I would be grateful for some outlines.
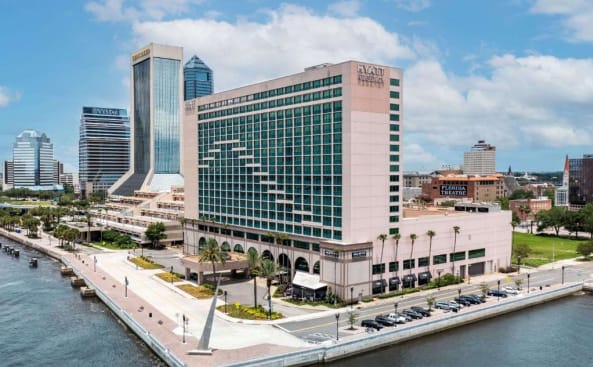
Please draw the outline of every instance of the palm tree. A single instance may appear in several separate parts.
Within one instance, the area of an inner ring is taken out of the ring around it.
[[[410,261],[413,259],[413,253],[414,243],[417,238],[417,235],[413,233],[411,235],[410,233],[411,244]],[[410,275],[412,272],[412,267],[410,262]]]
[[[453,226],[454,236],[454,246],[453,250],[452,269],[452,275],[455,275],[455,267],[456,249],[456,240],[457,236],[460,232],[460,227],[458,226]]]
[[[225,261],[225,258],[217,242],[214,238],[209,238],[206,243],[205,247],[199,252],[199,262],[202,263],[207,262],[211,262],[213,267],[213,274],[215,280],[216,278],[216,268],[215,270],[216,263],[220,263],[224,265]]]
[[[254,308],[257,308],[257,276],[259,273],[262,260],[256,250],[251,247],[247,252],[247,258],[249,266],[249,272],[253,280],[254,302]]]
[[[85,215],[85,221],[87,225],[87,241],[90,245],[91,241],[91,233],[90,231],[92,223],[92,218],[90,214],[90,213],[87,212]]]
[[[271,288],[272,282],[275,278],[278,272],[278,265],[274,262],[268,259],[264,259],[261,263],[261,270],[260,275],[266,279],[266,284],[268,292],[269,312],[269,319],[271,319],[272,313],[272,299]]]
[[[381,234],[376,238],[381,241],[382,241],[382,244],[380,256],[380,268],[381,274],[380,272],[381,289],[382,291],[381,292],[382,294],[384,289],[383,286],[383,268],[382,270],[383,261],[384,245],[385,241],[388,237],[388,235],[386,234]]]
[[[393,237],[391,238],[395,240],[395,254],[394,261],[397,266],[397,259],[398,253],[399,241],[401,238],[401,234],[397,233],[392,236]],[[395,275],[397,276],[397,269]]]
[[[435,231],[431,230],[428,230],[427,233],[426,233],[429,238],[429,244],[428,263],[428,271],[430,272],[431,253],[432,244],[432,240],[435,235],[436,235]]]

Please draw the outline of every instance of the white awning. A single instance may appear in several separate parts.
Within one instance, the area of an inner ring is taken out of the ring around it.
[[[328,285],[320,282],[320,276],[317,274],[311,274],[304,272],[296,271],[292,284],[298,286],[309,289],[316,290],[327,286]]]

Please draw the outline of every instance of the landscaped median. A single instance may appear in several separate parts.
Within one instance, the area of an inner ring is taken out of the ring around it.
[[[165,267],[145,257],[131,257],[130,256],[129,261],[144,269],[161,269]]]
[[[250,306],[242,305],[238,302],[235,303],[219,306],[218,305],[217,310],[224,313],[226,311],[227,315],[234,318],[246,320],[269,320],[268,316],[268,310],[265,309],[260,305],[256,308]],[[283,315],[277,312],[272,312],[271,320],[275,320],[280,319],[284,317]]]

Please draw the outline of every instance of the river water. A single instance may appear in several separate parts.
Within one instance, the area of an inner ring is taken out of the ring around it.
[[[1,244],[20,248],[21,257],[17,260],[0,249],[0,366],[77,366],[141,367],[165,365],[98,300],[82,299],[77,290],[71,288],[68,278],[60,275],[58,262],[0,236]],[[329,364],[333,367],[410,366],[499,367],[561,366],[566,367],[593,367],[593,343],[590,337],[593,331],[593,296],[581,295],[570,297],[492,319]],[[28,259],[34,256],[39,257],[39,266],[35,269],[29,268]]]
[[[68,277],[62,277],[59,271],[60,263],[48,257],[0,236],[2,244],[0,251],[0,366],[77,366],[113,366],[166,366],[148,347],[111,313],[109,309],[97,299],[82,299],[77,289],[71,288]],[[3,252],[6,245],[20,249],[20,258],[17,259]],[[34,269],[28,266],[30,257],[38,257],[38,268]]]

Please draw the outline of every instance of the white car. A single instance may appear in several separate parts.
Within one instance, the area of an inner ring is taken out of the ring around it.
[[[449,303],[450,307],[454,307],[458,309],[460,309],[464,307],[463,305],[453,300],[449,301]]]
[[[506,286],[501,289],[501,290],[506,292],[508,294],[517,295],[519,292],[520,291],[516,288],[510,286]]]
[[[403,316],[399,314],[391,313],[386,317],[390,320],[394,322],[399,324],[403,324],[407,322],[407,319]]]

